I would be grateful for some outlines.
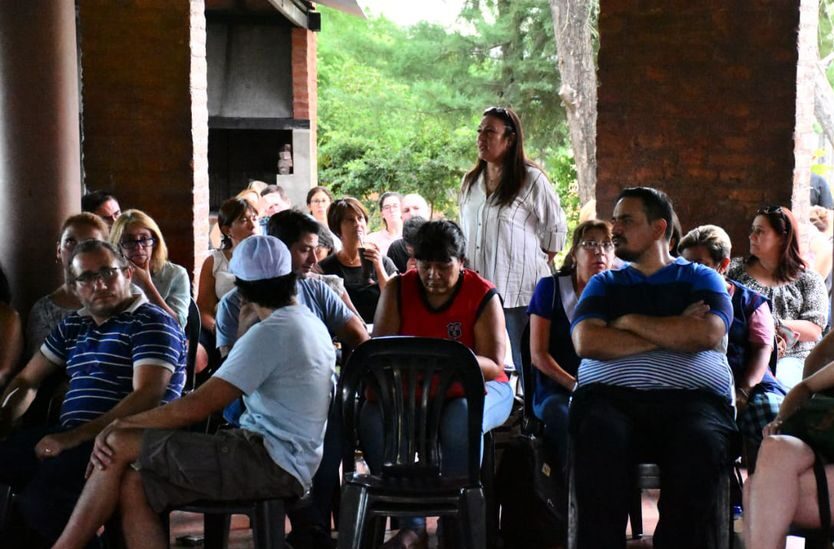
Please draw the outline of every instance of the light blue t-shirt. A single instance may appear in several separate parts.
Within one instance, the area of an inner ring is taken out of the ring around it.
[[[322,322],[303,305],[292,305],[278,309],[266,319],[251,328],[234,346],[226,361],[214,375],[240,389],[244,394],[243,399],[246,409],[240,420],[241,428],[260,434],[264,437],[264,445],[275,463],[296,478],[305,489],[309,489],[322,457],[324,436],[333,382],[335,352],[329,335]]]
[[[296,299],[299,304],[307,307],[321,320],[332,335],[344,326],[354,315],[337,294],[330,289],[321,279],[305,278],[297,280],[297,294]],[[216,347],[233,346],[237,340],[238,325],[240,309],[240,298],[237,287],[223,296],[217,307],[216,316]]]

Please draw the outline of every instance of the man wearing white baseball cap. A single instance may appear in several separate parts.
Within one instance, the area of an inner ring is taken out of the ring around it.
[[[295,303],[296,275],[292,272],[290,252],[280,240],[269,236],[252,236],[239,244],[229,266],[242,297],[253,304],[261,321],[239,340],[220,369],[196,391],[174,403],[111,423],[97,438],[91,457],[89,478],[68,525],[55,547],[83,547],[118,508],[127,546],[167,547],[167,541],[158,513],[170,507],[201,499],[220,500],[299,496],[309,488],[320,459],[330,396],[335,355],[327,329],[307,308]],[[176,430],[204,419],[242,395],[247,410],[240,418],[241,427],[210,435]]]

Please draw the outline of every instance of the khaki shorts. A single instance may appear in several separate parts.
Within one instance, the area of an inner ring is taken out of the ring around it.
[[[184,431],[147,429],[143,437],[141,453],[133,467],[140,472],[148,502],[156,512],[199,500],[224,501],[271,498],[300,497],[304,491],[298,480],[275,463],[268,454],[261,435],[241,429],[224,430],[212,435]]]

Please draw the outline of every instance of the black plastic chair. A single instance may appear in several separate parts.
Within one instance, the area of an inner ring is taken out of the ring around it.
[[[356,349],[341,374],[341,398],[343,425],[343,465],[345,476],[340,507],[339,548],[378,547],[384,535],[385,518],[423,515],[453,517],[455,521],[446,523],[448,537],[453,530],[459,535],[451,546],[483,549],[486,545],[485,500],[480,478],[481,434],[485,385],[476,358],[469,349],[454,341],[411,337],[385,337],[368,340]],[[442,458],[439,442],[439,426],[448,388],[459,382],[468,402],[468,471],[463,477],[445,477],[440,474]],[[355,454],[358,438],[358,413],[366,390],[372,391],[381,409],[384,427],[384,467],[379,474],[359,474],[355,472]],[[430,390],[434,379],[436,384],[435,391]]]
[[[169,511],[183,511],[193,513],[200,513],[204,515],[204,549],[225,549],[228,545],[231,518],[233,514],[248,515],[253,535],[253,545],[259,549],[283,549],[285,545],[285,523],[286,511],[309,503],[309,494],[301,498],[251,500],[224,502],[202,501],[175,507]]]
[[[196,389],[196,360],[201,328],[201,315],[196,301],[192,298],[190,302],[185,332],[187,343],[186,370],[186,379],[183,393],[186,393]]]

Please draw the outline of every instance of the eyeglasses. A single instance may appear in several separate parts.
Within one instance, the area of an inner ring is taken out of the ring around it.
[[[514,121],[508,110],[505,108],[497,106],[488,107],[483,113],[482,116],[493,115],[491,116],[496,116],[507,122],[508,126],[507,126],[512,132],[517,133],[517,129]]]
[[[125,270],[128,267],[120,267],[116,268],[112,267],[106,267],[96,272],[84,272],[74,278],[74,281],[80,285],[86,287],[92,287],[100,280],[106,283],[109,283],[115,280],[120,272]]]
[[[122,240],[119,244],[122,248],[126,249],[131,250],[135,249],[139,247],[145,248],[149,248],[153,247],[156,242],[156,239],[152,237],[144,237],[144,238],[133,240]]]
[[[602,242],[593,240],[583,240],[578,243],[584,249],[594,251],[598,249],[604,251],[610,251],[614,249],[614,245],[612,241],[608,240]]]

